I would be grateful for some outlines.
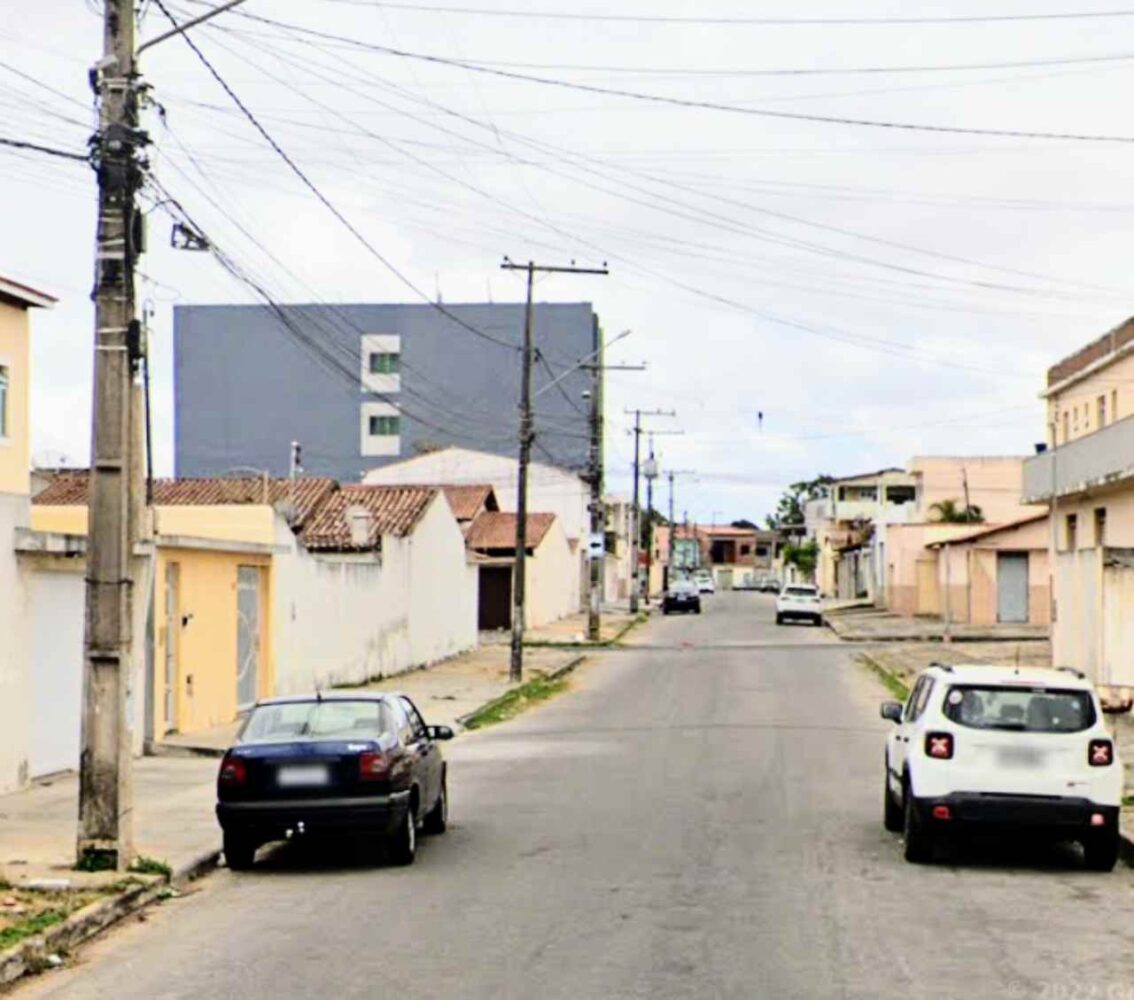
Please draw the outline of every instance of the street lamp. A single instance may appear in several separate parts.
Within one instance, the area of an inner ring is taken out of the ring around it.
[[[647,515],[646,544],[647,568],[645,588],[645,603],[649,605],[649,598],[652,574],[654,513],[652,503],[654,481],[658,478],[659,468],[653,452],[653,438],[651,434],[650,441],[650,453],[643,467],[643,472],[647,482]]]

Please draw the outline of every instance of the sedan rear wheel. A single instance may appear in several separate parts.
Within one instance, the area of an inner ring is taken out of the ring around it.
[[[416,857],[417,837],[415,811],[411,804],[397,830],[389,840],[389,853],[391,861],[397,866],[407,866],[412,865]]]
[[[254,841],[244,836],[226,832],[223,837],[223,851],[227,867],[233,871],[245,871],[253,867],[257,846]]]

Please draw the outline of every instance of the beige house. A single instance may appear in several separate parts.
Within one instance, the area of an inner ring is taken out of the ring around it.
[[[29,775],[33,729],[37,699],[49,697],[47,690],[33,688],[31,671],[26,669],[33,642],[31,589],[12,544],[17,531],[26,529],[30,520],[30,419],[29,408],[30,374],[30,310],[50,307],[57,301],[51,296],[0,276],[0,633],[3,637],[3,652],[0,656],[0,787],[0,794],[24,784]]]
[[[937,605],[937,613],[947,622],[981,625],[1006,624],[1047,625],[1050,619],[1049,563],[1047,549],[1047,515],[1039,514],[1014,523],[971,530],[948,539],[931,542],[925,549],[936,556],[936,577],[930,583],[931,600]]]
[[[576,612],[573,576],[575,557],[556,515],[549,513],[527,514],[525,562],[525,627],[539,627]],[[473,522],[465,539],[479,571],[478,626],[481,630],[498,630],[512,627],[513,578],[516,555],[517,514],[502,512],[484,512]]]
[[[1134,322],[1133,318],[1049,368],[1044,396],[1047,410],[1046,446],[1025,464],[1023,490],[1026,501],[1051,503],[1054,595],[1052,633],[1054,662],[1086,671],[1100,686],[1134,686]]]
[[[501,511],[517,510],[517,462],[514,458],[458,447],[447,447],[367,471],[363,481],[369,485],[420,484],[451,487],[468,485],[491,484]],[[577,472],[543,463],[533,462],[529,465],[527,510],[553,513],[569,543],[572,555],[572,612],[585,609],[589,583],[589,563],[587,545],[590,532],[590,488]]]

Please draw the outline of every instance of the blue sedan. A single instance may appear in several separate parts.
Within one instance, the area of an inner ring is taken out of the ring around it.
[[[260,845],[290,836],[350,833],[376,836],[385,841],[392,861],[405,866],[414,863],[419,832],[443,833],[448,819],[447,772],[438,742],[454,736],[449,726],[427,726],[411,699],[399,694],[346,693],[272,699],[258,703],[251,711],[232,746],[225,755],[218,773],[216,814],[223,831],[224,854],[232,870],[250,869]]]

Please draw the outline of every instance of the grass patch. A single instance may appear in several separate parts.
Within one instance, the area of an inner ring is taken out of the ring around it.
[[[139,856],[129,867],[128,871],[138,874],[153,875],[159,875],[165,877],[168,881],[172,876],[172,870],[169,864],[160,860],[145,856]]]
[[[550,680],[541,676],[537,676],[509,692],[499,699],[472,715],[465,723],[466,729],[473,730],[496,724],[513,718],[531,706],[545,701],[568,689],[568,681],[564,678]]]
[[[904,702],[909,697],[909,688],[901,679],[881,665],[878,661],[867,655],[860,653],[857,657],[858,661],[878,676],[889,692],[898,700]]]
[[[9,886],[0,895],[0,950],[11,948],[27,938],[40,934],[51,927],[62,922],[73,913],[106,895],[106,890],[70,891],[50,891],[13,888]]]
[[[0,951],[9,948],[27,938],[33,936],[66,919],[67,911],[60,909],[47,909],[21,920],[16,921],[0,929]]]

